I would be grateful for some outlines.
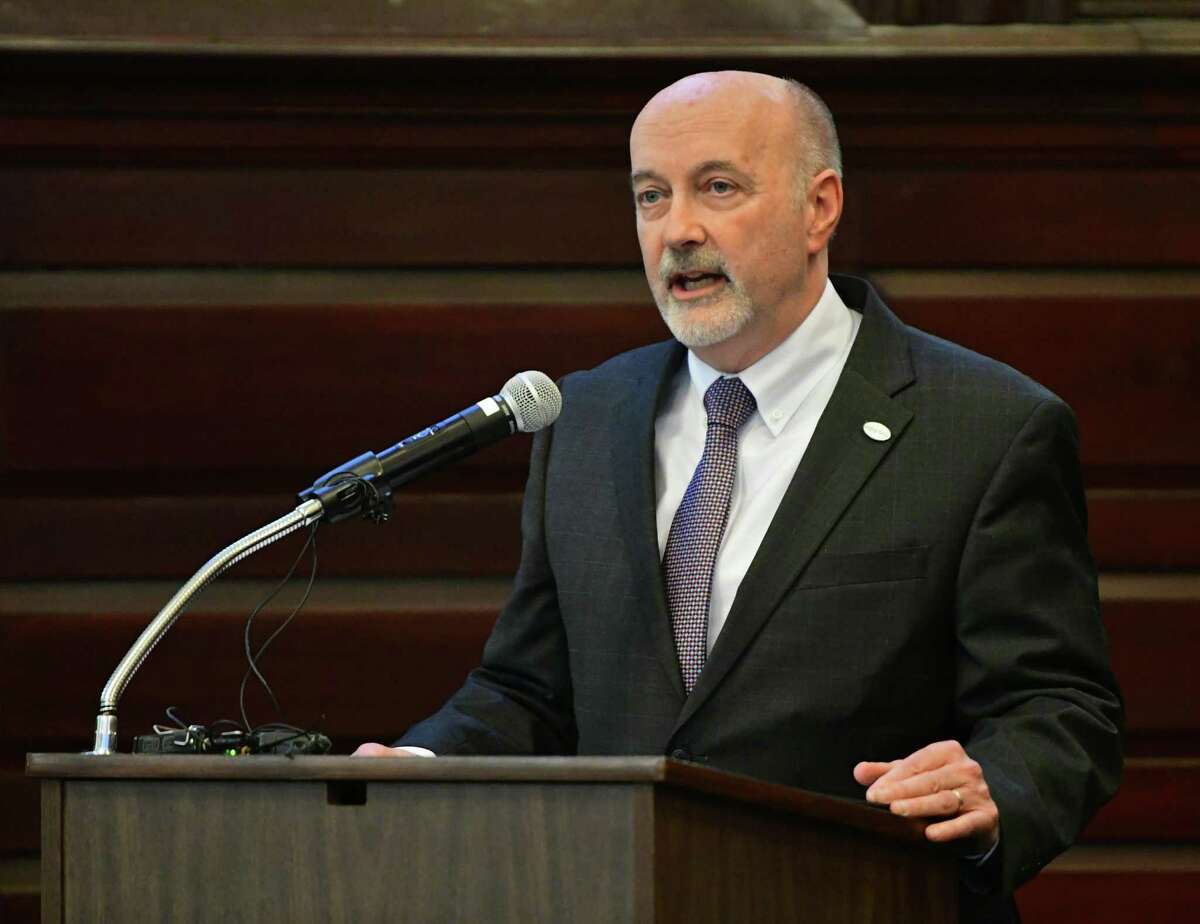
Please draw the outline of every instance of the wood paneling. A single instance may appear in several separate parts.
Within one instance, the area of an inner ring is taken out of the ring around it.
[[[212,265],[370,266],[501,265],[631,266],[639,262],[626,169],[527,167],[357,168],[240,167],[232,164],[206,169],[190,167],[10,167],[0,174],[0,206],[8,216],[0,241],[1,266]],[[946,267],[1034,266],[1137,267],[1191,264],[1200,245],[1189,204],[1200,198],[1200,172],[1191,167],[1152,169],[985,166],[861,167],[848,181],[846,209],[833,254],[843,267],[926,266],[932,257]],[[1114,194],[1136,188],[1137,196]]]
[[[626,133],[636,112],[655,90],[699,64],[661,59],[612,63],[595,59],[457,61],[371,56],[272,55],[10,54],[0,57],[8,94],[0,109],[0,208],[12,218],[0,228],[0,265],[565,265],[628,266],[637,262],[627,184]],[[884,83],[876,60],[774,56],[767,64],[731,53],[704,66],[766,67],[807,79],[827,96],[841,123],[847,167],[847,214],[835,252],[843,266],[1187,266],[1200,245],[1186,205],[1200,194],[1200,107],[1188,89],[1198,65],[1187,56],[1126,57],[1118,68],[1088,58],[889,58]]]
[[[37,581],[41,580],[186,578],[217,550],[293,508],[294,498],[285,494],[229,494],[219,493],[184,496],[166,494],[101,497],[12,497],[4,499],[4,517],[0,519],[0,580]],[[452,493],[430,491],[424,482],[395,494],[392,519],[383,525],[351,520],[319,533],[322,577],[509,577],[515,570],[519,556],[520,492],[479,490],[468,494],[475,478],[455,467],[440,480],[451,483]],[[1099,568],[1113,572],[1200,568],[1200,543],[1194,542],[1195,524],[1200,521],[1200,491],[1116,491],[1098,490],[1089,493],[1090,544]],[[269,577],[283,574],[295,553],[295,542],[288,540],[236,565],[236,577]],[[495,458],[490,452],[478,459],[482,466]]]
[[[1017,892],[1017,901],[1023,921],[1029,924],[1170,924],[1178,924],[1187,919],[1193,909],[1200,906],[1200,877],[1195,868],[1163,871],[1141,870],[1057,873],[1045,872]],[[1154,864],[1156,857],[1150,855],[1144,860],[1147,866]]]
[[[1127,763],[1121,786],[1113,800],[1102,809],[1084,831],[1084,840],[1091,842],[1138,841],[1144,842],[1167,841],[1188,843],[1200,840],[1200,803],[1193,796],[1200,783],[1200,757],[1171,759],[1131,759]]]
[[[882,837],[850,837],[833,825],[798,831],[784,813],[754,811],[685,793],[670,793],[660,800],[654,830],[656,920],[728,922],[747,919],[776,922],[838,922],[870,920],[881,906],[907,909],[914,918],[934,924],[949,924],[956,919],[954,895],[956,869],[945,862],[933,876],[928,869],[930,855],[924,851],[881,853]],[[891,894],[886,901],[877,903],[864,882],[883,883]],[[694,851],[715,861],[712,870],[687,859]],[[771,855],[781,847],[790,854],[782,864]]]
[[[1186,599],[1146,600],[1107,600],[1103,602],[1104,620],[1110,639],[1113,667],[1126,698],[1126,721],[1130,734],[1164,735],[1185,732],[1200,742],[1200,713],[1195,706],[1200,700],[1200,674],[1193,667],[1196,652],[1200,650],[1200,595]]]
[[[0,205],[8,215],[6,240],[0,240],[0,259],[6,265],[237,265],[348,266],[482,264],[536,264],[630,265],[638,260],[625,170],[482,168],[404,169],[144,169],[80,168],[57,170],[13,167],[0,174]]]
[[[1134,759],[1128,761],[1122,786],[1114,800],[1104,807],[1084,832],[1083,841],[1093,844],[1128,842],[1134,843],[1155,841],[1188,844],[1200,839],[1200,811],[1191,795],[1200,784],[1200,759]],[[12,856],[38,850],[38,783],[24,776],[24,757],[22,753],[3,760],[7,766],[0,772],[0,808],[4,822],[0,829],[0,856]],[[359,742],[351,741],[340,750],[345,753]]]
[[[1087,467],[1195,466],[1200,459],[1200,433],[1180,424],[1195,415],[1193,395],[1200,394],[1200,299],[1074,298],[1045,296],[1036,298],[1004,297],[953,299],[897,298],[893,307],[906,322],[1011,364],[1053,390],[1072,405],[1080,420],[1082,457]]]
[[[1016,166],[973,169],[952,167],[930,170],[898,167],[864,170],[851,188],[832,258],[857,266],[924,266],[934,260],[942,266],[1055,266],[1130,267],[1192,265],[1198,246],[1186,202],[1200,196],[1200,173],[1192,169],[1158,171],[1075,168],[1024,168]],[[1136,216],[1144,207],[1153,218],[1150,222]],[[1124,197],[1115,191],[1137,189],[1137,196]]]
[[[553,377],[599,361],[616,349],[655,339],[662,329],[653,309],[572,306],[569,312],[542,305],[510,305],[496,309],[463,307],[457,323],[437,307],[269,310],[171,309],[16,311],[0,313],[8,473],[40,478],[74,472],[113,473],[136,474],[136,482],[162,490],[164,474],[178,492],[194,473],[203,483],[261,487],[266,473],[281,487],[303,488],[324,471],[368,448],[378,450],[496,391],[521,368],[541,368]],[[465,463],[458,473],[482,490],[489,485],[513,489],[523,484],[528,437],[519,437]],[[36,489],[23,478],[23,491]]]
[[[398,733],[435,710],[479,662],[482,647],[504,596],[505,582],[492,582],[479,594],[428,587],[421,582],[400,586],[377,582],[346,591],[330,585],[319,586],[311,603],[274,644],[261,665],[291,722],[323,729],[342,741]],[[124,653],[172,591],[166,585],[140,595],[134,606],[120,606],[102,584],[67,592],[76,602],[34,606],[34,612],[15,612],[6,604],[0,623],[5,650],[24,653],[0,679],[0,692],[6,708],[0,720],[0,738],[19,750],[83,750],[69,742],[89,746],[100,690]],[[245,617],[273,582],[262,582],[227,590],[236,596],[215,608],[202,597],[161,642],[131,683],[120,707],[122,748],[129,749],[133,736],[164,720],[163,708],[175,704],[186,719],[207,724],[219,718],[238,718],[238,687],[245,669],[242,634]],[[260,645],[300,598],[302,580],[256,621],[255,638]],[[277,718],[257,684],[246,687],[251,721],[265,722]]]
[[[1200,522],[1200,491],[1110,490],[1099,489],[1088,493],[1090,543],[1099,568],[1111,570],[1145,570],[1200,569],[1200,543],[1196,538],[1196,524]]]
[[[482,646],[506,593],[506,582],[377,582],[319,584],[315,597],[264,658],[264,668],[292,723],[318,726],[342,740],[397,733],[434,710],[478,662]],[[175,589],[169,582],[147,585],[34,586],[20,595],[11,590],[0,612],[5,650],[25,653],[0,679],[0,700],[9,705],[0,723],[0,739],[21,750],[56,750],[72,740],[87,745],[99,691],[128,646]],[[125,692],[120,711],[124,747],[131,735],[163,720],[163,707],[176,704],[187,719],[204,723],[237,715],[237,690],[245,665],[241,654],[243,619],[271,583],[227,581],[207,592],[158,646]],[[1105,600],[1105,621],[1114,649],[1114,666],[1126,697],[1129,736],[1200,736],[1200,718],[1193,707],[1200,697],[1191,657],[1200,641],[1200,599]],[[295,585],[256,623],[255,638],[262,640],[280,622],[301,593]],[[273,719],[259,688],[249,686],[252,719]],[[64,670],[59,652],[71,652],[70,670]]]
[[[664,334],[642,285],[626,181],[628,124],[655,89],[701,66],[776,70],[812,82],[838,115],[847,166],[847,213],[833,251],[834,269],[930,270],[1034,267],[1102,270],[1083,288],[1011,281],[1007,288],[897,286],[891,303],[906,320],[1017,366],[1065,397],[1079,414],[1094,548],[1105,574],[1105,618],[1129,708],[1131,754],[1182,758],[1133,764],[1120,794],[1088,828],[1088,843],[1200,841],[1194,800],[1200,731],[1194,712],[1199,595],[1175,569],[1200,569],[1200,432],[1191,423],[1200,386],[1200,300],[1194,280],[1173,289],[1200,252],[1193,202],[1200,200],[1200,59],[1180,52],[1194,34],[1148,24],[1082,29],[870,30],[871,40],[789,50],[779,35],[759,47],[703,47],[679,38],[659,48],[506,48],[430,43],[403,49],[381,34],[368,54],[342,36],[320,45],[173,46],[148,52],[50,42],[39,51],[0,38],[0,270],[0,325],[0,579],[46,580],[40,604],[0,607],[0,641],[13,669],[0,673],[0,853],[37,851],[36,798],[16,775],[25,749],[76,751],[88,745],[99,688],[128,644],[183,577],[230,539],[291,507],[290,493],[355,453],[380,449],[492,392],[517,369],[541,368],[555,377]],[[476,661],[517,555],[517,511],[529,440],[511,440],[403,493],[391,525],[346,524],[322,534],[323,585],[265,663],[290,719],[327,728],[341,748],[395,733],[436,706]],[[199,722],[236,712],[241,620],[253,602],[234,579],[209,588],[133,681],[120,709],[124,745],[173,702]],[[1141,868],[1054,867],[1020,895],[1026,921],[1177,921],[1196,898],[1197,873],[1147,847]],[[278,576],[298,543],[288,542],[240,565],[233,577]],[[180,299],[157,298],[144,279],[186,277],[205,280]],[[454,577],[454,584],[362,582],[354,592],[329,577]],[[1152,571],[1150,590],[1181,580],[1186,593],[1129,592],[1130,571]],[[319,292],[282,274],[299,266],[325,273]],[[162,584],[71,585],[86,579],[163,578]],[[96,267],[96,273],[37,277],[34,267]],[[515,294],[538,270],[541,298]],[[252,692],[252,719],[269,717],[261,693]]]
[[[1191,795],[1200,784],[1200,758],[1146,759],[1132,758],[1127,765],[1122,786],[1114,800],[1104,807],[1084,832],[1083,841],[1094,843],[1165,841],[1188,843],[1200,839],[1200,811]],[[0,855],[12,855],[38,849],[38,783],[23,777],[24,754],[13,754],[4,758],[4,767],[0,772],[0,809],[4,823],[0,828]],[[342,750],[348,751],[358,742],[350,740]]]
[[[38,891],[27,892],[10,892],[0,893],[0,919],[9,924],[37,924],[41,921],[40,912],[41,903]]]
[[[8,753],[0,757],[0,838],[0,862],[40,851],[41,822],[39,788],[39,783],[24,776],[24,754]],[[0,921],[7,921],[6,917],[0,917]]]
[[[919,823],[856,804],[649,757],[595,758],[567,762],[543,758],[473,758],[389,761],[307,757],[254,759],[32,755],[30,773],[62,778],[62,908],[46,906],[72,920],[128,920],[136,916],[185,921],[225,920],[260,902],[291,920],[443,920],[623,922],[650,921],[724,924],[749,907],[763,924],[808,920],[821,924],[867,919],[878,907],[904,907],[931,924],[947,924],[953,918],[957,859],[926,842]],[[370,781],[359,790],[370,803],[332,800],[328,781]],[[163,825],[162,816],[171,811],[208,820],[209,825]],[[405,827],[404,844],[382,852],[378,846]],[[778,886],[779,870],[791,871],[791,887]],[[226,885],[214,899],[205,890],[213,881]],[[164,856],[174,859],[172,876],[162,876]],[[413,905],[396,906],[397,893],[413,899]],[[685,824],[694,828],[695,838],[681,838]]]
[[[273,3],[242,4],[234,0],[211,0],[184,18],[170,0],[143,0],[133,7],[98,7],[85,1],[64,0],[50,7],[28,0],[11,0],[0,11],[0,34],[43,39],[94,39],[153,40],[163,47],[183,42],[266,45],[283,42],[312,45],[437,39],[534,45],[584,40],[592,44],[618,45],[654,41],[709,38],[713,32],[740,42],[765,38],[819,41],[828,33],[862,34],[864,25],[847,0],[793,0],[786,4],[763,4],[749,0],[658,0],[650,17],[639,0],[613,0],[598,6],[590,0],[560,0],[548,5],[530,4],[521,0],[459,0],[451,5],[425,0],[381,6],[370,0],[345,0],[337,5]]]
[[[921,25],[955,23],[1070,22],[1079,4],[1079,0],[852,0],[853,5],[867,21],[874,23],[894,23],[904,25]]]
[[[0,580],[155,578],[186,578],[220,548],[294,508],[295,500],[285,495],[218,495],[193,497],[164,496],[96,498],[17,498],[4,501],[5,516],[0,522],[0,545],[9,551],[0,561]],[[519,514],[521,499],[519,493],[427,493],[419,490],[395,494],[392,518],[382,525],[361,520],[347,521],[318,533],[321,577],[510,577],[516,569],[520,545]],[[238,564],[232,574],[238,578],[282,576],[304,539],[293,537]],[[59,529],[46,529],[48,523],[60,524]]]
[[[589,366],[625,348],[662,338],[664,331],[654,310],[642,304],[590,304],[579,303],[480,305],[303,306],[14,309],[0,312],[0,371],[4,384],[5,474],[21,477],[23,492],[71,489],[61,478],[73,472],[75,487],[120,486],[125,493],[154,493],[167,479],[179,493],[239,485],[239,490],[306,485],[318,474],[366,448],[378,450],[494,391],[519,368],[541,368],[553,377]],[[895,308],[907,321],[1020,367],[1072,403],[1081,421],[1083,464],[1095,469],[1200,469],[1200,429],[1182,425],[1194,416],[1193,395],[1200,392],[1200,300],[1046,298],[896,299]],[[468,461],[460,471],[501,489],[517,490],[524,481],[524,447],[519,439]],[[394,403],[395,410],[380,407],[381,394]]]

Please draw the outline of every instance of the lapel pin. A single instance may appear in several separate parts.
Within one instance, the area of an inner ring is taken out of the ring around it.
[[[891,430],[885,425],[876,421],[868,421],[863,424],[863,432],[871,439],[880,442],[889,440],[891,436]]]

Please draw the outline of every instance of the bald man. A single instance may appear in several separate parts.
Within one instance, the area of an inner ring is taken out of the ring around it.
[[[1015,920],[1009,893],[1067,845],[1119,781],[1121,701],[1109,667],[1085,525],[1074,419],[1060,399],[1010,368],[902,325],[864,280],[828,275],[828,247],[842,213],[841,159],[832,117],[817,96],[799,84],[755,73],[693,74],[658,93],[637,116],[630,139],[632,193],[647,281],[672,338],[563,379],[564,414],[535,440],[523,512],[523,552],[513,594],[487,645],[482,664],[440,712],[410,730],[393,748],[364,744],[359,754],[662,754],[841,796],[864,797],[902,815],[928,818],[927,837],[955,844],[964,858],[963,920]]]

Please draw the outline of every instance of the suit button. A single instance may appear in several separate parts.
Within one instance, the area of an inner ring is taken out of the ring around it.
[[[677,760],[684,761],[691,761],[692,757],[691,752],[684,748],[676,748],[671,752],[670,757]]]

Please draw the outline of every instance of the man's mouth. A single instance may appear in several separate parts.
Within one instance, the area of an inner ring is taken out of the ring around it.
[[[728,280],[724,273],[695,270],[682,273],[673,274],[670,278],[670,290],[675,297],[683,299],[696,298],[711,294],[727,283]]]

